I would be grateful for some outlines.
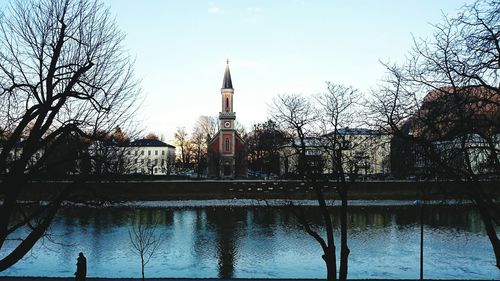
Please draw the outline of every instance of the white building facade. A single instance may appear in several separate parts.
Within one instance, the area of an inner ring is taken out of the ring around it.
[[[338,130],[337,141],[343,142],[342,157],[343,169],[346,173],[364,176],[377,175],[386,175],[391,172],[390,163],[390,146],[391,136],[382,134],[377,131],[363,128],[343,128]],[[334,173],[334,166],[332,157],[328,154],[333,152],[331,146],[333,142],[331,135],[327,134],[319,137],[305,139],[306,151],[306,160],[308,167],[312,169],[315,173],[330,174]],[[295,147],[291,145],[284,146],[280,151],[280,171],[281,175],[292,174],[299,174],[298,167],[299,157],[297,149],[299,146],[299,141],[295,139]]]
[[[125,173],[130,174],[159,175],[169,175],[173,174],[175,166],[175,146],[173,146],[158,140],[141,139],[128,143],[128,145],[124,147],[124,153],[123,157],[125,166]]]

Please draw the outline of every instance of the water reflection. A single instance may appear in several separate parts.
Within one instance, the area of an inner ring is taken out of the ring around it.
[[[212,208],[207,211],[206,221],[213,226],[217,235],[216,239],[217,243],[218,275],[219,278],[232,278],[234,273],[235,259],[237,252],[236,245],[238,236],[237,234],[238,228],[237,230],[238,221],[241,220],[241,212],[238,212],[231,208],[224,208],[218,209]]]
[[[145,270],[148,277],[291,278],[323,278],[325,273],[319,245],[307,235],[291,213],[278,207],[253,207],[157,208],[91,208],[75,207],[62,210],[53,225],[52,232],[59,244],[37,243],[32,255],[2,274],[17,276],[27,275],[44,276],[71,276],[74,271],[75,258],[79,251],[86,252],[88,259],[90,276],[107,277],[138,277],[140,273],[139,261],[130,250],[128,231],[133,224],[155,225],[165,240],[160,250]],[[350,278],[418,278],[418,209],[412,206],[393,207],[351,207],[348,218],[351,254],[350,259]],[[435,206],[426,211],[426,269],[425,276],[431,278],[500,278],[500,274],[494,265],[494,257],[477,213],[465,206]],[[320,212],[314,207],[304,207],[313,228],[322,230]],[[331,214],[334,222],[339,222],[339,208],[331,208]]]

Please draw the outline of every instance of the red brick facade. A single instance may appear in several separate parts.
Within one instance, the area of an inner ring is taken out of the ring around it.
[[[211,141],[208,146],[208,173],[209,177],[214,177],[221,178],[225,177],[238,178],[243,178],[247,177],[246,150],[246,146],[243,140],[235,132],[234,145],[230,144],[230,151],[234,150],[234,153],[226,153],[224,148],[222,153],[220,153],[220,147],[225,145],[225,139],[228,134],[223,133],[222,139],[219,132]],[[230,140],[233,135],[229,135]]]

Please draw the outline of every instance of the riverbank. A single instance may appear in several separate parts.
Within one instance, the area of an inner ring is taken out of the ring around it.
[[[76,186],[70,182],[59,181],[55,182],[34,182],[27,185],[28,194],[25,199],[44,199],[69,185],[74,186],[78,191],[76,196],[81,200],[90,200],[103,199],[123,201],[189,200],[228,199],[315,199],[315,194],[311,185],[305,182],[278,180],[273,181],[251,180],[207,180],[203,181],[183,180],[151,181],[123,181],[87,182]],[[429,182],[403,181],[364,181],[351,184],[349,188],[349,199],[358,200],[419,200],[424,195],[426,199],[432,200],[453,199],[464,199],[467,190],[477,188],[477,183],[464,184],[460,185],[454,182],[441,181]],[[500,198],[500,182],[486,181],[479,184],[491,197]],[[330,199],[336,199],[335,182],[323,182],[325,198]]]

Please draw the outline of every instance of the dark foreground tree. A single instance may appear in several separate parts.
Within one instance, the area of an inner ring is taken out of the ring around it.
[[[321,114],[320,124],[322,149],[331,171],[327,180],[332,180],[335,184],[335,190],[341,201],[340,216],[340,243],[341,247],[340,252],[339,280],[347,280],[348,270],[348,259],[350,251],[348,245],[348,225],[347,221],[348,203],[348,191],[350,186],[356,177],[358,169],[349,167],[359,165],[357,159],[351,157],[345,152],[351,149],[355,149],[363,141],[353,141],[348,139],[346,133],[346,128],[357,123],[360,117],[360,113],[357,107],[360,99],[359,92],[354,88],[327,82],[327,91],[317,97]],[[345,168],[351,168],[349,172],[349,176],[350,182],[347,178]],[[318,186],[316,193],[322,197]]]
[[[327,280],[347,280],[349,251],[347,234],[348,224],[347,220],[348,206],[348,190],[350,185],[355,177],[351,174],[351,183],[347,179],[345,168],[356,159],[352,159],[345,152],[350,149],[354,149],[353,143],[347,139],[343,129],[356,124],[356,120],[360,115],[356,110],[359,95],[356,89],[327,82],[327,91],[316,98],[316,104],[300,95],[283,95],[274,100],[273,116],[276,123],[280,124],[293,138],[291,146],[292,155],[296,160],[297,172],[301,177],[313,190],[317,199],[325,231],[325,238],[311,226],[303,210],[299,206],[289,205],[290,209],[295,215],[306,231],[310,235],[319,243],[323,251],[322,257],[326,265],[327,271]],[[340,217],[340,253],[339,266],[337,266],[336,247],[334,239],[335,226],[330,213],[330,209],[325,198],[325,192],[334,190],[341,200]]]
[[[59,152],[60,144],[70,139],[94,140],[103,132],[111,132],[117,125],[124,126],[130,118],[138,93],[136,81],[133,77],[132,66],[122,46],[124,36],[117,28],[108,10],[97,0],[17,0],[11,2],[0,19],[0,128],[3,133],[0,156],[0,172],[2,179],[0,186],[0,271],[7,269],[22,258],[44,234],[64,201],[73,199],[72,195],[81,185],[69,184],[60,191],[45,191],[42,182],[38,187],[44,195],[45,205],[36,201],[26,209],[20,201],[37,194],[27,194],[26,184],[36,176],[46,172],[48,159]],[[68,153],[68,157],[75,157],[75,153]],[[85,179],[82,174],[78,182]]]
[[[405,63],[401,65],[387,65],[389,76],[387,81],[376,95],[374,105],[375,119],[382,129],[394,135],[398,142],[412,147],[410,155],[413,159],[401,162],[414,164],[406,168],[412,173],[418,173],[423,177],[448,179],[463,187],[460,193],[469,198],[478,209],[495,254],[497,267],[500,268],[500,241],[496,232],[500,223],[500,209],[497,195],[487,193],[483,187],[484,179],[500,176],[500,87],[500,0],[478,1],[464,8],[457,16],[445,18],[442,24],[435,25],[435,35],[429,40],[417,40]]]

